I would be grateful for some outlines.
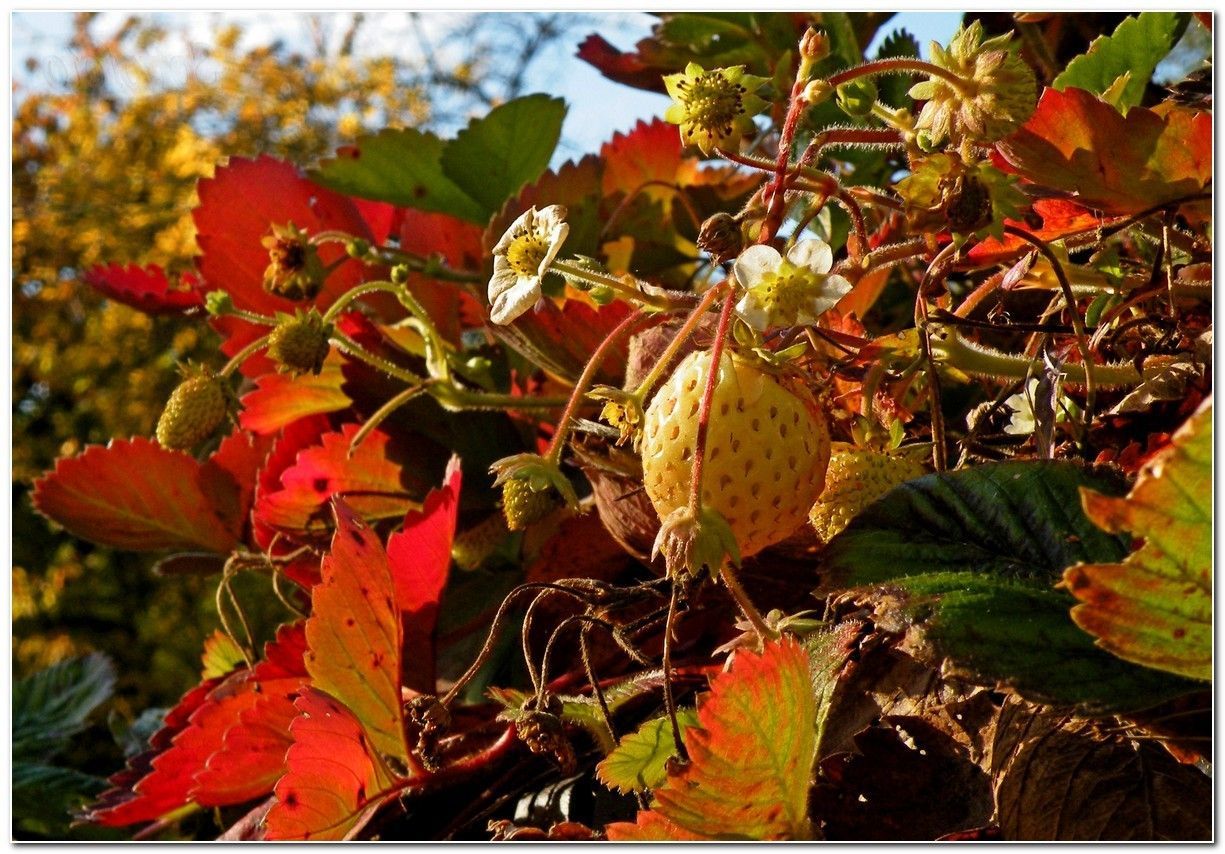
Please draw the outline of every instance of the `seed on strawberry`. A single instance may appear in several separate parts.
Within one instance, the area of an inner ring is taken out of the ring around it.
[[[722,515],[735,535],[742,558],[789,537],[805,521],[810,507],[822,490],[829,453],[829,435],[825,420],[810,399],[784,386],[779,380],[745,360],[724,354],[713,399],[706,446],[702,490],[702,504]],[[701,400],[712,361],[709,351],[688,355],[656,394],[645,414],[642,457],[645,489],[661,519],[688,503]]]
[[[269,336],[267,352],[280,369],[292,373],[308,373],[318,374],[330,349],[329,338],[330,329],[323,323],[323,318],[314,308],[305,313],[299,312],[292,316],[280,314],[280,321]]]
[[[508,528],[512,531],[524,530],[527,526],[546,517],[558,507],[560,502],[554,491],[547,487],[540,491],[533,490],[530,481],[522,478],[513,478],[505,481],[502,486],[503,504],[503,512]]]
[[[925,468],[916,461],[894,454],[856,448],[850,445],[840,443],[832,452],[826,479],[826,487],[812,508],[808,518],[821,539],[826,543],[843,531],[862,510],[901,483],[923,475]]]
[[[220,378],[206,369],[191,373],[173,391],[159,420],[156,429],[157,441],[165,448],[176,450],[190,450],[209,437],[225,419],[228,409],[227,395]]]

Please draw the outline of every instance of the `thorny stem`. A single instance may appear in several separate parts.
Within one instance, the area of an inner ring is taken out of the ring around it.
[[[902,145],[903,141],[897,130],[886,128],[849,128],[837,127],[827,129],[815,134],[798,162],[798,169],[802,170],[814,167],[823,149],[834,146],[851,145],[891,146]]]
[[[603,688],[600,683],[591,658],[589,635],[591,628],[591,624],[584,624],[580,631],[579,639],[581,660],[593,693],[597,700],[606,726],[614,742],[618,739],[617,731],[612,716]]]
[[[917,59],[902,57],[871,61],[859,66],[841,71],[827,78],[827,82],[834,88],[860,77],[884,74],[913,72],[940,78],[951,85],[957,92],[964,95],[968,94],[967,82],[952,72],[932,63]]]
[[[224,316],[229,316],[237,318],[256,325],[269,326],[275,326],[279,323],[275,318],[234,307],[231,307],[224,312]]]
[[[730,563],[725,563],[720,572],[721,578],[735,601],[758,635],[759,643],[764,646],[766,640],[778,637],[778,633],[770,628],[750,598],[740,582],[735,570]]]
[[[264,335],[249,343],[236,353],[218,373],[218,378],[225,378],[229,376],[256,352],[266,346],[270,337],[270,333]]]
[[[858,252],[865,252],[868,247],[869,237],[861,208],[852,196],[845,190],[840,190],[835,197],[847,212],[851,219],[859,245]]]
[[[662,677],[665,704],[678,757],[687,763],[689,757],[682,739],[677,714],[677,708],[672,681],[672,668],[671,664],[674,626],[680,589],[677,583],[673,582],[670,596],[668,613],[664,629],[662,660]]]
[[[788,167],[794,137],[801,116],[807,106],[807,102],[803,95],[806,82],[797,78],[793,85],[788,109],[780,136],[774,171],[775,177],[768,190],[769,196],[766,216],[762,223],[758,243],[768,244],[781,225],[785,214],[787,182],[789,178]]]
[[[369,352],[346,334],[338,330],[334,330],[332,335],[341,350],[359,359],[393,377],[409,384],[414,385],[422,383],[424,379],[409,371],[402,368],[388,360]]]
[[[1066,273],[1061,262],[1046,242],[1025,230],[1015,226],[1005,225],[1004,231],[1020,238],[1035,247],[1046,259],[1051,266],[1059,283],[1073,327],[1078,346],[1084,366],[1086,382],[1086,401],[1084,413],[1084,428],[1086,432],[1092,423],[1097,383],[1095,375],[1095,366],[1083,318],[1077,307],[1076,300]],[[1082,434],[1082,444],[1086,437]]]
[[[644,398],[660,379],[680,350],[691,336],[714,301],[727,287],[726,282],[709,289],[659,357],[655,364],[633,392],[637,396]]]
[[[702,492],[702,485],[706,444],[713,399],[720,373],[721,359],[734,307],[734,293],[729,293],[725,299],[711,347],[711,364],[699,410],[693,462],[691,473],[691,487],[689,499],[689,508],[694,518],[699,518]]]
[[[627,300],[662,310],[677,308],[677,299],[649,294],[639,288],[630,286],[617,277],[587,269],[581,266],[565,261],[554,261],[550,267],[551,270],[566,277],[580,280],[598,286],[606,287]],[[675,296],[686,296],[679,293]]]
[[[593,381],[597,371],[610,350],[620,339],[643,320],[645,316],[641,310],[636,310],[626,317],[605,337],[589,359],[573,390],[559,421],[550,445],[544,456],[546,460],[555,464],[559,462],[572,426],[573,419]]]

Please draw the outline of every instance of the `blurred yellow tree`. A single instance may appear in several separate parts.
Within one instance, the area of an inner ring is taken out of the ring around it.
[[[115,436],[148,435],[177,376],[173,367],[184,359],[207,359],[215,344],[204,325],[175,318],[154,318],[101,297],[79,279],[92,265],[108,262],[158,264],[172,272],[185,270],[196,251],[192,218],[196,183],[227,157],[266,153],[304,164],[372,126],[429,124],[435,116],[429,97],[450,98],[443,111],[469,110],[515,94],[533,50],[490,50],[490,39],[515,39],[531,45],[559,37],[564,28],[548,16],[520,23],[517,30],[484,26],[485,39],[465,39],[463,55],[445,64],[436,56],[412,52],[412,63],[388,56],[358,56],[353,46],[364,19],[359,15],[312,18],[314,36],[301,52],[279,44],[244,48],[239,26],[218,28],[210,45],[176,44],[183,37],[135,16],[103,35],[97,15],[77,14],[70,46],[76,76],[44,91],[15,85],[13,137],[14,425],[14,664],[19,674],[92,646],[119,653],[121,673],[142,673],[141,700],[168,701],[196,675],[200,639],[211,620],[212,600],[194,578],[152,579],[149,559],[112,553],[53,531],[33,513],[26,495],[30,481],[59,457]],[[513,56],[511,72],[498,79],[485,56]],[[501,88],[472,86],[487,71]],[[166,61],[186,51],[187,61]],[[345,31],[326,32],[337,21]]]

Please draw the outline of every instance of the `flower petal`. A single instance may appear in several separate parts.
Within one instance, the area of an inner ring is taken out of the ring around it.
[[[748,325],[763,333],[770,325],[770,318],[768,313],[751,292],[745,294],[736,305],[736,312]]]
[[[508,227],[493,249],[495,255],[505,253],[517,235],[527,231],[531,230],[536,213],[536,209],[533,205],[518,216]]]
[[[797,266],[806,268],[815,273],[821,274],[828,273],[833,263],[833,253],[828,244],[818,239],[806,239],[796,243],[788,252],[787,259]]]
[[[853,287],[849,281],[840,275],[830,275],[824,277],[816,292],[809,301],[809,309],[815,319],[835,306]]]
[[[502,290],[491,299],[490,321],[503,326],[512,322],[532,307],[542,296],[539,278],[516,278],[510,287]],[[491,295],[494,287],[494,280],[490,280]]]
[[[748,248],[742,252],[734,263],[733,268],[738,282],[746,289],[754,287],[760,280],[764,274],[775,271],[781,262],[783,257],[772,247],[762,244],[758,244]]]

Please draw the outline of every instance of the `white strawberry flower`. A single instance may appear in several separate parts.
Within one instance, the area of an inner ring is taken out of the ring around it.
[[[568,209],[559,205],[552,205],[539,210],[533,206],[517,218],[506,231],[494,248],[494,270],[488,286],[488,296],[491,306],[490,319],[495,324],[509,324],[533,306],[542,297],[541,280],[548,271],[568,235],[569,227],[564,220]]]
[[[746,291],[735,308],[742,318],[760,332],[772,327],[812,324],[852,289],[851,283],[841,275],[829,274],[833,261],[833,253],[828,244],[818,239],[807,239],[798,242],[789,250],[785,258],[773,247],[761,244],[752,246],[742,252],[734,264],[736,279]]]

